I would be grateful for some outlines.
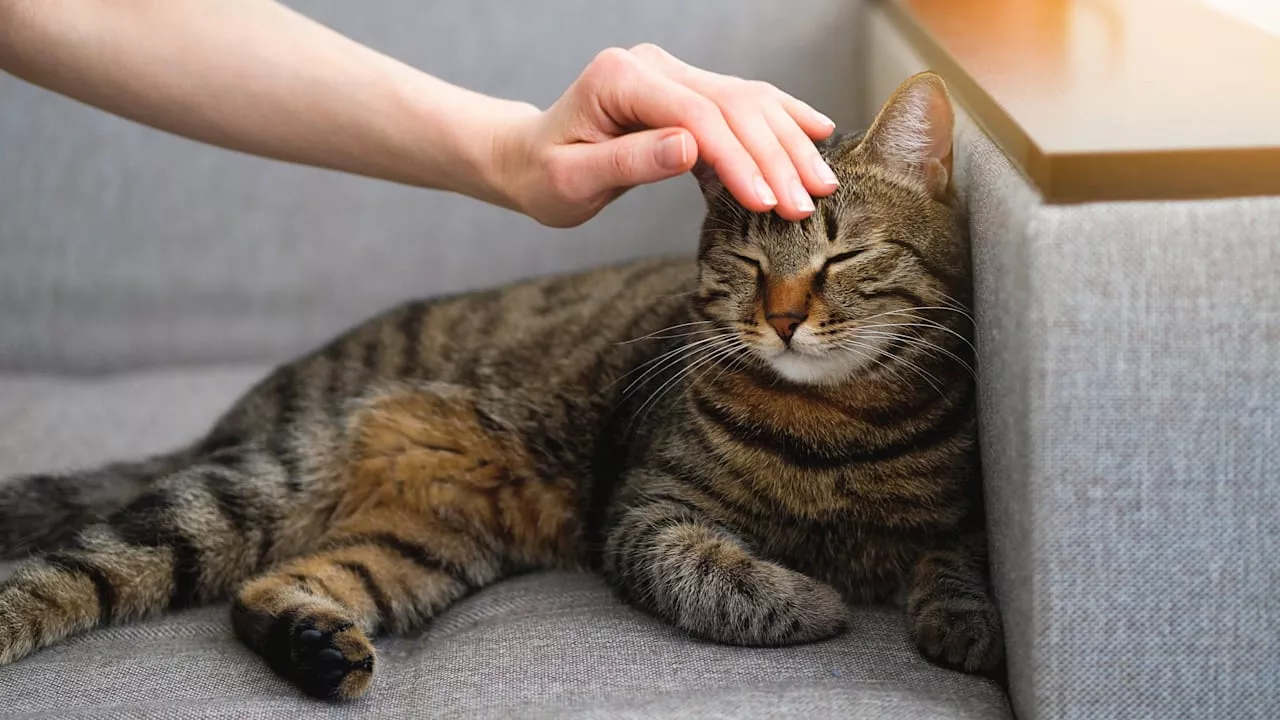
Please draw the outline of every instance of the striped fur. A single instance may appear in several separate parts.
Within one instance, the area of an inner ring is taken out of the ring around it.
[[[968,260],[962,220],[952,197],[885,162],[874,132],[840,139],[823,146],[843,185],[810,219],[796,224],[742,210],[713,181],[703,184],[709,207],[697,261],[650,261],[516,284],[499,290],[406,303],[273,372],[236,403],[199,443],[169,456],[78,475],[25,477],[0,487],[0,552],[44,548],[0,587],[0,663],[10,662],[77,632],[231,596],[234,631],[277,672],[311,695],[342,700],[367,693],[378,662],[370,638],[419,628],[458,599],[510,574],[536,568],[596,568],[631,602],[697,636],[728,643],[771,646],[819,640],[847,627],[847,602],[905,597],[909,631],[929,659],[969,671],[989,669],[1001,659],[1000,622],[987,588],[976,455],[968,316]],[[913,79],[888,106],[897,117],[947,100],[936,77]],[[948,133],[950,129],[909,118],[911,130]]]

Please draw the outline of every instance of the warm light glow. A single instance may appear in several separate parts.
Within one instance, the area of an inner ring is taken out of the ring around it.
[[[1256,26],[1275,34],[1280,35],[1280,3],[1276,0],[1201,0],[1206,4],[1237,19]]]

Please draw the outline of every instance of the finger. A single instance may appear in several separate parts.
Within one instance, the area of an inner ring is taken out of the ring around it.
[[[740,81],[738,78],[709,71],[686,63],[660,47],[649,43],[645,43],[634,47],[629,51],[648,67],[658,72],[668,78],[705,95],[710,94],[709,91],[728,82]]]
[[[838,180],[809,137],[789,114],[779,108],[766,108],[765,119],[791,160],[809,194],[815,196],[825,196],[834,192],[838,185]]]
[[[814,203],[799,174],[793,160],[781,143],[778,136],[763,115],[752,104],[746,103],[739,109],[731,109],[725,114],[730,126],[751,154],[780,201],[775,209],[779,216],[789,220],[799,220],[808,217],[814,210]]]
[[[813,140],[821,140],[827,138],[834,132],[836,125],[831,119],[816,110],[806,103],[778,90],[778,102],[795,123],[802,129],[807,136]]]
[[[641,125],[653,128],[683,127],[692,133],[702,160],[714,169],[724,186],[744,207],[757,212],[770,210],[779,202],[752,156],[738,139],[717,106],[708,99],[646,67],[626,51],[605,52],[593,64],[595,75],[586,74],[584,89],[606,114],[611,122],[622,127]]]
[[[685,129],[660,129],[632,133],[601,143],[579,143],[562,148],[565,175],[578,185],[568,188],[571,197],[594,198],[607,192],[660,181],[683,174],[692,168],[697,157],[697,147],[692,135]]]
[[[718,89],[726,87],[729,83],[742,82],[739,78],[716,73],[690,65],[658,46],[648,43],[644,43],[631,48],[630,52],[647,65],[667,77],[705,95],[714,96]],[[772,97],[773,101],[781,105],[810,138],[817,140],[829,137],[836,127],[833,121],[804,102],[766,83],[758,82],[753,84],[769,88],[767,92],[762,94]]]

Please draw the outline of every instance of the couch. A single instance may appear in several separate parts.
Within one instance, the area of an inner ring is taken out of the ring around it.
[[[942,670],[918,657],[895,609],[859,608],[850,633],[828,642],[786,649],[741,649],[696,642],[622,604],[593,576],[543,572],[511,579],[458,604],[418,637],[383,639],[378,680],[367,698],[341,707],[303,698],[232,638],[225,605],[195,609],[136,625],[99,629],[0,669],[0,717],[185,718],[201,717],[712,718],[975,718],[1266,717],[1277,705],[1277,556],[1280,324],[1279,200],[1049,207],[962,112],[956,170],[972,216],[978,316],[982,439],[997,594],[1008,625],[1008,683]],[[636,257],[693,252],[702,201],[689,179],[636,189],[583,228],[559,232],[470,200],[240,156],[150,131],[0,76],[0,476],[78,466],[165,449],[191,439],[268,368],[397,301]],[[775,82],[848,126],[864,124],[892,87],[921,64],[871,3],[849,0],[651,0],[645,3],[508,2],[416,3],[403,0],[296,0],[290,5],[368,44],[466,87],[547,105],[603,46],[653,41],[698,65]]]

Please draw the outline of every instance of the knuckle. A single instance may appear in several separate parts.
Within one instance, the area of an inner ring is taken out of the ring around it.
[[[794,163],[789,155],[784,150],[770,150],[761,161],[762,169],[777,179],[790,181],[798,176]]]
[[[727,116],[734,116],[738,118],[745,118],[750,115],[760,115],[759,103],[754,98],[739,96],[731,96],[721,103],[721,108]]]
[[[592,71],[609,74],[624,71],[630,67],[634,57],[627,51],[617,47],[609,47],[598,53],[588,67],[588,71]]]
[[[629,49],[630,54],[643,59],[661,58],[666,53],[658,46],[650,42],[642,42]]]
[[[617,87],[628,84],[626,80],[633,71],[635,60],[627,51],[616,47],[611,47],[599,52],[583,72],[578,83],[587,94],[597,94],[611,87]]]
[[[693,95],[683,103],[682,112],[693,122],[705,123],[716,119],[721,116],[720,107],[708,98],[698,95]]]

